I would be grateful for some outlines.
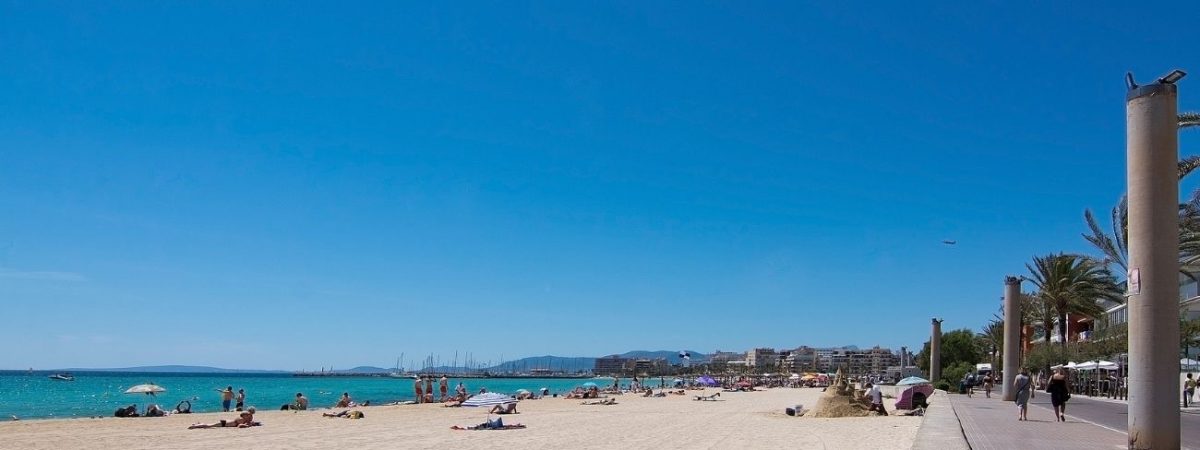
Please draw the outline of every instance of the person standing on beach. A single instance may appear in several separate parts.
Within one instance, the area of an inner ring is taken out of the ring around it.
[[[422,381],[420,377],[414,377],[414,392],[416,399],[417,403],[424,403],[423,386]]]
[[[235,410],[239,412],[243,411],[245,399],[245,394],[244,389],[239,389],[237,394],[235,398],[236,402],[235,403]]]
[[[232,388],[232,386],[228,386],[223,390],[218,390],[221,394],[222,400],[222,404],[223,412],[229,412],[234,395]]]
[[[1014,386],[1017,390],[1015,398],[1015,402],[1018,408],[1018,421],[1027,421],[1028,402],[1033,396],[1033,391],[1031,388],[1032,380],[1028,374],[1028,369],[1021,369],[1020,373],[1014,378]]]
[[[435,377],[431,376],[426,379],[425,391],[427,403],[433,403],[434,388],[433,386],[434,378]]]
[[[440,394],[439,401],[445,401],[447,396],[448,388],[448,381],[447,377],[443,375],[439,381],[439,390]]]

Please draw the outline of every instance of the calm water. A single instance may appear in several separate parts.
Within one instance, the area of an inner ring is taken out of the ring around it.
[[[246,390],[246,406],[256,406],[259,410],[275,409],[293,401],[297,392],[305,393],[314,408],[332,407],[344,391],[348,392],[355,401],[376,404],[414,399],[411,379],[380,377],[295,377],[285,374],[190,374],[154,373],[75,373],[75,381],[69,382],[49,380],[46,373],[0,372],[0,420],[16,415],[21,418],[59,418],[109,416],[119,407],[137,403],[140,411],[147,400],[172,410],[181,400],[190,400],[194,412],[221,411],[221,398],[217,390],[229,386]],[[589,381],[604,385],[606,379],[461,379],[471,393],[485,387],[492,392],[512,393],[519,389],[534,391],[544,387],[560,394]],[[122,393],[130,387],[142,383],[158,384],[168,390],[154,397]],[[459,379],[450,379],[449,388],[451,394]]]

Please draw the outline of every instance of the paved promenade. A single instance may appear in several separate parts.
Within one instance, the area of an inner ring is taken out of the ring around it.
[[[1023,448],[1036,449],[1127,449],[1127,406],[1121,402],[1093,400],[1082,396],[1073,396],[1067,407],[1067,423],[1056,422],[1047,394],[1041,393],[1031,403],[1028,415],[1029,421],[1017,422],[1015,403],[1002,401],[998,394],[987,400],[981,393],[971,398],[961,395],[946,396],[950,401],[972,449],[981,450]],[[1200,450],[1200,410],[1189,408],[1182,411],[1182,444],[1184,449]]]

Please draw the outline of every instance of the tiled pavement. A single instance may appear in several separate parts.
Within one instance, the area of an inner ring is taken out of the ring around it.
[[[1017,410],[1014,403],[1001,400],[998,394],[989,399],[980,394],[970,398],[963,395],[948,395],[972,450],[1029,449],[1078,449],[1095,450],[1127,448],[1127,438],[1124,432],[1099,425],[1081,421],[1068,415],[1068,422],[1056,422],[1047,395],[1039,395],[1029,407],[1028,421],[1017,421]]]

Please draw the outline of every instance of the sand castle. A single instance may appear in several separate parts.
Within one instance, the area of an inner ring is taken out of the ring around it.
[[[836,373],[832,385],[822,394],[812,412],[808,416],[822,418],[863,417],[870,415],[868,402],[864,399],[862,390],[856,389],[843,374],[840,367]]]

